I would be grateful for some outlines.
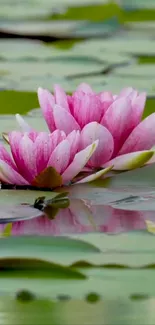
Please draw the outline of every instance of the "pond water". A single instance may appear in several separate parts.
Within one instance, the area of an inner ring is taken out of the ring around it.
[[[48,190],[2,188],[0,192],[0,228],[1,240],[0,263],[0,318],[6,324],[92,324],[125,325],[154,324],[155,320],[154,305],[155,290],[154,285],[155,249],[154,239],[155,229],[155,173],[154,164],[146,167],[121,173],[112,173],[104,178],[88,184],[80,184],[56,189],[55,193]],[[147,100],[143,118],[155,111],[155,2],[151,0],[144,1],[140,0],[133,1],[125,0],[116,1],[100,0],[56,0],[0,0],[0,131],[5,133],[19,128],[15,119],[14,113],[25,114],[26,121],[37,131],[48,130],[40,112],[36,91],[39,86],[53,90],[53,84],[60,84],[67,93],[72,93],[81,82],[89,83],[96,92],[111,90],[115,94],[125,87],[131,87],[147,92]],[[1,135],[0,142],[9,148]]]

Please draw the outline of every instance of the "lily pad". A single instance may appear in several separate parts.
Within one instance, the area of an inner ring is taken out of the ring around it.
[[[103,76],[103,80],[106,84],[103,88],[108,91],[109,90],[116,94],[120,92],[123,88],[132,86],[133,88],[137,89],[142,92],[145,91],[147,92],[147,96],[151,97],[155,95],[155,82],[153,78],[149,78],[149,82],[146,82],[146,78],[144,77],[138,77],[138,78],[131,74],[130,73],[130,68],[132,72],[133,70],[133,66],[131,65],[128,70],[128,67],[117,68],[113,70],[109,76]],[[140,71],[143,71],[143,67],[142,70]],[[138,66],[139,67],[137,64],[136,67]]]
[[[16,120],[15,115],[13,115],[12,118],[5,118],[0,120],[0,126],[1,132],[6,132],[4,133],[10,132],[14,130],[21,130]],[[48,133],[48,129],[44,120],[42,117],[34,117],[26,116],[24,117],[26,121],[26,122],[30,124],[32,128],[36,130],[37,131],[47,131]],[[2,137],[2,134],[1,135]]]
[[[108,39],[104,41],[103,46],[107,51],[113,51],[117,53],[125,53],[133,55],[154,55],[155,53],[155,46],[151,39],[150,40],[144,39],[139,40],[135,39],[120,39],[117,38],[113,39]]]
[[[39,217],[43,215],[43,212],[40,211],[34,208],[28,204],[23,205],[25,204],[18,205],[12,204],[6,205],[6,203],[2,204],[1,205],[0,220],[0,224],[4,224],[20,221],[29,220],[34,218]],[[4,236],[4,233],[1,235]]]
[[[106,36],[114,32],[119,29],[121,25],[119,23],[117,19],[111,19],[107,21],[104,20],[99,22],[93,22],[86,20],[78,21],[80,20],[69,20],[41,21],[31,21],[16,22],[16,24],[9,22],[1,22],[0,25],[1,32],[11,34],[22,36],[32,37],[37,39],[38,37],[41,38],[41,36],[52,38],[53,37],[60,39],[72,37],[76,38],[85,37],[102,36]]]
[[[13,61],[20,60],[24,60],[26,61],[33,60],[33,61],[50,59],[55,54],[56,56],[59,51],[54,48],[55,47],[50,47],[46,46],[43,42],[33,40],[21,39],[15,40],[17,39],[11,40],[13,39],[2,39],[0,42],[0,60],[9,60]]]
[[[81,54],[90,56],[90,55],[108,63],[115,64],[128,64],[136,61],[135,60],[135,59],[130,56],[126,54],[122,54],[121,51],[111,51],[111,49],[107,49],[109,48],[104,45],[108,42],[105,39],[104,41],[101,39],[94,39],[90,40],[86,40],[86,41],[75,44],[71,50],[70,49],[70,53],[75,53],[79,55]]]
[[[155,317],[154,312],[150,312],[150,308],[154,303],[154,299],[144,294],[134,294],[128,299],[111,300],[107,299],[101,300],[100,296],[96,294],[96,303],[90,300],[93,295],[93,292],[85,295],[85,300],[75,300],[71,301],[69,295],[61,295],[56,298],[62,300],[56,303],[47,299],[39,299],[39,297],[34,295],[32,291],[25,291],[25,297],[29,295],[33,299],[24,300],[24,291],[20,291],[16,294],[22,299],[17,299],[13,297],[0,297],[1,313],[6,320],[6,325],[19,325],[23,322],[27,325],[33,322],[34,325],[36,325],[40,322],[46,325],[53,323],[57,325],[61,323],[65,325],[76,325],[78,320],[79,324],[83,325],[87,324],[94,325],[94,324],[98,325],[102,324],[104,318],[110,324],[115,324],[126,325],[130,324],[137,325],[141,324],[150,325],[154,325]],[[22,298],[22,292],[23,294],[23,301]]]
[[[135,78],[141,78],[149,80],[153,79],[154,81],[155,65],[153,64],[145,64],[141,65],[133,65],[129,67],[123,67],[117,68],[112,72],[116,75],[118,75],[122,77],[131,77],[131,76]]]
[[[132,3],[128,0],[120,0],[120,4],[121,4],[123,8],[128,8],[128,10],[132,9],[133,10],[140,9],[155,8],[155,4],[153,0],[148,0],[147,2],[144,0],[135,0],[134,3],[130,4]]]
[[[18,63],[6,62],[0,63],[0,74],[3,73],[1,80],[2,87],[5,88],[7,85],[7,89],[23,90],[36,91],[39,85],[45,88],[50,88],[53,83],[59,83],[63,85],[69,91],[71,87],[69,87],[69,83],[67,80],[65,81],[64,77],[70,77],[94,73],[100,73],[107,68],[107,64],[101,63],[94,60],[81,60],[80,57],[73,61],[69,60],[60,60],[56,59],[51,62],[28,62]],[[4,80],[4,85],[2,84]]]
[[[0,190],[0,203],[1,207],[0,216],[0,225],[5,223],[21,221],[38,217],[44,216],[45,214],[50,216],[54,213],[53,209],[57,209],[58,213],[59,208],[63,208],[69,205],[65,205],[66,201],[63,193],[60,194],[55,192],[27,190],[21,189],[22,190],[17,190]],[[39,199],[37,200],[38,196],[40,198],[44,198],[43,204],[39,203]],[[46,211],[43,209],[46,208]]]

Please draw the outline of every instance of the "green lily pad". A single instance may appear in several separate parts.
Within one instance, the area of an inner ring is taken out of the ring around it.
[[[108,180],[108,187],[113,189],[117,187],[121,190],[127,189],[125,190],[129,191],[132,190],[133,194],[134,193],[138,191],[139,193],[148,194],[148,195],[155,192],[155,178],[154,180],[155,172],[154,174],[155,169],[155,165],[153,163],[152,165],[141,168],[131,171],[120,174]]]
[[[56,197],[58,193],[57,192],[47,191],[28,190],[12,190],[8,189],[10,190],[0,190],[0,204],[5,204],[3,203],[10,204],[28,204],[33,205],[37,197],[44,197],[48,200],[50,200]]]
[[[121,4],[124,8],[128,8],[128,10],[132,9],[133,10],[137,9],[152,8],[152,9],[155,8],[155,4],[153,0],[148,0],[147,2],[144,0],[135,0],[134,3],[132,3],[128,0],[120,0],[120,6]]]
[[[9,22],[1,22],[0,26],[2,32],[9,33],[21,36],[24,35],[31,37],[31,36],[35,36],[35,38],[42,36],[47,37],[54,37],[63,39],[64,38],[72,37],[77,38],[84,37],[88,37],[96,35],[101,36],[105,36],[110,34],[114,32],[119,29],[121,25],[119,23],[117,19],[111,19],[107,21],[104,20],[100,22],[93,22],[86,20],[81,21],[77,20],[69,20],[41,21],[31,21],[16,22],[16,24]]]
[[[144,64],[142,65],[133,65],[125,67],[121,67],[117,68],[113,71],[114,74],[120,76],[124,78],[125,77],[140,78],[138,79],[142,78],[146,80],[150,80],[153,79],[154,81],[155,68],[155,64]]]
[[[40,299],[34,295],[30,292],[25,292],[25,296],[29,294],[30,298],[29,300],[23,300],[7,297],[0,297],[1,310],[1,314],[6,320],[6,325],[19,325],[22,323],[25,325],[43,323],[47,325],[53,324],[58,325],[61,323],[65,325],[77,325],[77,318],[80,325],[88,324],[92,325],[96,324],[98,325],[103,324],[103,318],[106,319],[107,324],[115,324],[126,325],[130,324],[137,325],[141,324],[148,325],[154,325],[155,320],[155,316],[153,311],[150,312],[150,306],[154,304],[154,299],[144,294],[139,294],[135,292],[129,299],[110,300],[104,298],[104,302],[100,300],[100,296],[96,295],[97,299],[96,303],[91,301],[92,293],[86,295],[85,297],[86,301],[72,300],[74,301],[69,300],[70,296],[61,295],[57,297],[62,301],[56,303],[48,300],[49,299]],[[24,291],[19,292],[19,297],[23,295],[24,297]]]
[[[154,260],[154,237],[147,234],[139,234],[134,235],[121,235],[114,237],[102,235],[98,236],[92,235],[80,235],[80,239],[60,237],[52,238],[45,237],[13,238],[7,238],[2,241],[2,246],[0,262],[1,271],[0,276],[0,295],[15,294],[23,289],[28,292],[32,292],[34,296],[47,297],[51,299],[55,299],[61,295],[68,295],[72,298],[77,299],[82,299],[92,292],[107,299],[127,298],[136,294],[150,296],[155,294],[154,286],[152,284],[154,273],[154,265],[146,263]],[[69,258],[78,262],[79,252],[81,257],[87,261],[92,261],[95,265],[97,260],[105,266],[101,268],[93,267],[86,268],[82,267],[82,263],[77,263],[72,266],[63,267],[61,257],[65,254]],[[153,255],[145,254],[147,247]],[[57,258],[61,263],[52,262]],[[141,274],[136,268],[142,267]],[[131,254],[132,248],[136,254]],[[29,275],[27,281],[22,281]],[[102,254],[99,249],[94,247],[102,248]],[[135,269],[130,270],[129,267],[135,267]],[[127,255],[123,254],[124,248]],[[145,281],[141,280],[145,277]],[[105,254],[105,249],[108,250]]]
[[[113,51],[116,53],[125,53],[133,55],[154,55],[155,53],[155,46],[151,39],[139,39],[141,40],[135,39],[125,39],[125,36],[124,39],[119,38],[111,39],[113,40],[109,39],[105,40],[103,44],[103,48],[108,51]]]
[[[107,84],[103,87],[106,91],[109,90],[116,94],[120,92],[121,90],[122,89],[126,87],[132,87],[139,90],[139,91],[143,92],[143,91],[147,92],[147,95],[150,96],[154,96],[155,94],[155,82],[153,78],[151,79],[150,77],[149,82],[146,82],[146,78],[144,77],[138,77],[138,78],[133,75],[129,72],[129,76],[127,73],[125,75],[125,71],[130,71],[130,68],[133,72],[133,67],[131,64],[129,67],[115,68],[109,76],[103,76],[103,81]]]
[[[64,60],[56,59],[51,62],[28,62],[18,63],[6,62],[0,63],[0,74],[3,73],[1,80],[1,87],[5,88],[7,84],[7,89],[34,91],[40,86],[46,88],[50,88],[52,84],[57,83],[63,84],[64,82],[64,87],[69,91],[70,89],[68,80],[65,81],[64,77],[71,77],[85,74],[98,73],[102,72],[107,68],[107,64],[97,62],[96,60],[81,60],[80,57],[75,60],[66,60],[64,57]],[[4,75],[4,71],[6,75]]]
[[[29,190],[24,188],[20,190],[13,189],[15,190],[0,190],[0,202],[1,206],[0,217],[0,224],[12,222],[22,221],[44,216],[45,214],[50,216],[57,214],[60,208],[65,208],[69,206],[69,200],[66,195],[66,193],[60,193],[46,191]]]
[[[42,42],[34,40],[20,39],[13,39],[15,40],[9,39],[2,39],[0,43],[0,60],[21,61],[28,61],[33,60],[33,61],[50,59],[51,58],[58,53],[60,52],[53,47],[54,46],[50,47],[47,46]]]
[[[0,126],[1,132],[6,132],[6,133],[11,131],[16,130],[21,131],[21,129],[18,124],[16,120],[15,115],[13,115],[12,118],[9,118],[5,117],[5,118],[0,120]],[[25,116],[24,119],[25,117],[26,122],[30,124],[31,127],[37,131],[47,131],[48,133],[48,129],[46,124],[43,118],[41,117],[35,117]],[[2,133],[1,134],[2,137]]]
[[[111,51],[111,49],[107,49],[109,48],[104,45],[108,42],[105,39],[104,41],[101,39],[94,39],[90,40],[86,40],[86,41],[75,44],[71,50],[70,51],[66,51],[78,55],[83,54],[81,55],[86,55],[89,57],[90,55],[99,60],[104,61],[111,64],[126,64],[130,63],[135,62],[135,59],[130,56],[126,54],[122,54],[121,51]]]

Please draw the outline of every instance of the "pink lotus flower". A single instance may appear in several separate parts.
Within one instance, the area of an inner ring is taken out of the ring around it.
[[[98,141],[93,142],[82,150],[79,150],[80,136],[80,131],[74,131],[66,136],[64,132],[56,129],[53,133],[49,134],[45,132],[35,132],[23,133],[14,131],[9,134],[9,140],[12,156],[8,153],[4,146],[0,145],[0,179],[3,183],[19,185],[32,185],[40,187],[49,187],[51,188],[66,184],[73,180],[78,173],[82,170],[97,147]],[[105,173],[105,169],[93,175],[91,175],[82,180],[82,182],[88,181]]]
[[[115,170],[126,170],[136,168],[142,166],[151,159],[154,153],[151,149],[155,144],[155,113],[154,113],[141,122],[146,99],[146,93],[140,93],[132,88],[123,89],[119,95],[114,95],[110,92],[95,93],[88,84],[81,84],[71,97],[66,95],[63,89],[57,85],[54,86],[54,96],[47,90],[40,88],[38,90],[38,96],[43,115],[51,132],[56,129],[63,130],[67,135],[74,130],[81,131],[81,139],[80,148],[83,149],[97,139],[100,141],[97,149],[88,162],[86,167],[93,168],[102,168],[113,165]],[[30,128],[24,122],[18,114],[17,119],[20,125],[25,129]],[[153,162],[155,161],[153,157]]]

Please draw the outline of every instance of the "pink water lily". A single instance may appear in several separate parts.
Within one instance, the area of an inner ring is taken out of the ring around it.
[[[54,95],[45,89],[38,88],[38,98],[42,112],[50,131],[57,129],[62,130],[67,134],[75,130],[81,132],[81,139],[80,148],[83,149],[94,141],[98,139],[99,143],[98,148],[87,163],[87,168],[101,168],[113,165],[115,170],[126,170],[142,166],[152,158],[151,163],[155,161],[153,156],[155,152],[151,149],[155,144],[155,112],[142,121],[143,114],[146,98],[146,93],[138,93],[138,91],[132,88],[124,88],[118,95],[114,95],[110,92],[95,93],[88,84],[81,84],[71,96],[68,96],[59,85],[54,85]],[[22,128],[25,130],[31,129],[18,114],[17,119]]]
[[[14,131],[9,134],[9,142],[12,155],[8,153],[4,146],[0,144],[0,181],[3,183],[19,185],[32,185],[40,187],[55,187],[66,184],[73,180],[75,177],[84,167],[97,147],[98,141],[93,142],[82,150],[79,149],[80,137],[80,131],[74,131],[66,136],[64,132],[59,130],[56,130],[50,134],[45,132],[29,132],[23,133]],[[86,178],[88,182],[90,177],[91,180],[92,174]],[[97,172],[94,176],[95,179],[98,174]],[[101,172],[104,173],[105,169]]]

